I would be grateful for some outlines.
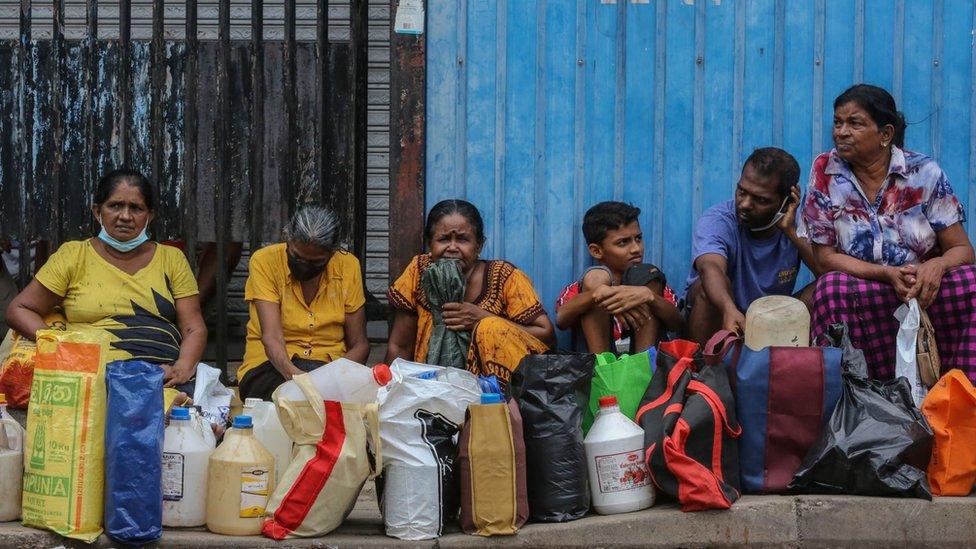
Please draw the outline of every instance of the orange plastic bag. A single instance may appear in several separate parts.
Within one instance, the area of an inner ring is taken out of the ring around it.
[[[9,355],[4,359],[0,373],[0,391],[6,395],[9,407],[19,409],[26,409],[28,405],[33,377],[35,363],[36,343],[14,333],[12,346]],[[66,320],[60,313],[54,312],[44,318],[45,323],[52,329],[62,331],[66,330]]]
[[[955,368],[943,376],[930,391],[923,402],[922,410],[934,433],[934,448],[927,472],[932,494],[942,496],[969,496],[976,479],[976,389],[963,372]]]

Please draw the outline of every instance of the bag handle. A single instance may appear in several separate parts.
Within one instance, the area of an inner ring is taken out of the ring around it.
[[[613,363],[627,355],[623,355],[619,358],[612,352],[603,352],[596,355],[596,364],[601,366]]]
[[[703,355],[707,364],[714,365],[721,363],[729,351],[734,348],[736,352],[732,361],[732,365],[737,363],[741,349],[741,337],[735,332],[728,330],[720,330],[713,335],[707,342],[703,351]]]
[[[315,387],[308,373],[294,376],[292,379],[303,393],[321,422],[324,426],[325,418],[324,398]]]
[[[378,404],[371,403],[364,406],[364,415],[365,415],[374,453],[374,461],[371,467],[371,471],[370,478],[375,478],[376,475],[383,470],[383,463],[378,411]]]

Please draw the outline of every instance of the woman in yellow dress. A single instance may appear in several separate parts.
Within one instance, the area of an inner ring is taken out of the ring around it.
[[[485,239],[481,214],[474,205],[462,200],[445,200],[435,205],[428,214],[425,230],[425,237],[429,252],[414,257],[405,270],[389,289],[389,301],[396,313],[389,339],[386,360],[391,361],[398,357],[424,363],[434,326],[430,304],[421,285],[422,274],[434,263],[441,259],[458,259],[465,285],[464,301],[443,304],[443,322],[448,330],[470,332],[470,341],[465,368],[478,375],[495,375],[504,386],[524,356],[546,352],[555,342],[554,329],[528,276],[509,262],[498,260],[484,260],[479,258]]]
[[[154,189],[146,177],[134,170],[118,169],[105,175],[98,183],[90,210],[102,228],[97,237],[64,243],[37,272],[36,276],[11,302],[6,311],[7,324],[26,338],[34,340],[37,331],[48,328],[42,319],[58,305],[63,309],[69,328],[104,330],[111,339],[107,360],[142,360],[160,365],[165,371],[165,385],[192,394],[192,381],[206,343],[207,331],[200,309],[197,285],[187,260],[178,249],[148,240],[147,227],[153,218],[156,199]]]
[[[286,241],[265,247],[255,252],[250,260],[248,279],[245,286],[245,299],[249,305],[249,317],[244,358],[238,372],[241,397],[269,400],[274,390],[292,376],[306,372],[342,357],[361,363],[365,362],[369,353],[369,345],[366,335],[365,299],[360,264],[354,255],[338,248],[336,242],[339,220],[332,211],[316,206],[305,206],[296,213],[284,230]]]

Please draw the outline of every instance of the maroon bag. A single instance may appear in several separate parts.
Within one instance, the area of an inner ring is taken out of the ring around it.
[[[637,414],[637,421],[645,430],[645,457],[653,480],[658,489],[677,498],[684,512],[714,509],[728,509],[740,496],[737,438],[742,433],[736,419],[734,402],[726,370],[721,364],[705,365],[698,343],[676,340],[659,344],[657,356],[657,366]]]

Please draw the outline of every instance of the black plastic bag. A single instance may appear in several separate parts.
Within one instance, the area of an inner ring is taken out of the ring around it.
[[[587,481],[587,470],[581,425],[586,401],[585,394],[592,375],[594,356],[590,354],[567,353],[526,356],[513,374],[510,389],[522,415],[527,467],[527,487],[530,519],[544,522],[563,522],[581,518],[588,513],[590,498]]]
[[[845,323],[837,323],[829,326],[826,332],[823,336],[824,342],[817,342],[823,346],[833,347],[842,349],[842,372],[846,372],[857,377],[868,378],[868,370],[865,357],[863,351],[853,346],[849,336],[849,329]]]
[[[130,544],[139,544],[159,540],[162,535],[162,450],[164,429],[163,398],[163,370],[157,365],[139,360],[110,362],[106,368],[107,405],[105,441],[105,487],[104,516],[106,533],[114,540]]]
[[[797,492],[896,497],[914,497],[932,500],[926,474],[933,447],[933,433],[924,417],[913,402],[909,382],[904,377],[884,382],[868,379],[864,374],[866,366],[862,352],[854,348],[847,337],[846,326],[836,324],[830,328],[831,343],[844,351],[843,391],[837,405],[821,437],[811,449],[789,486],[790,491]]]

